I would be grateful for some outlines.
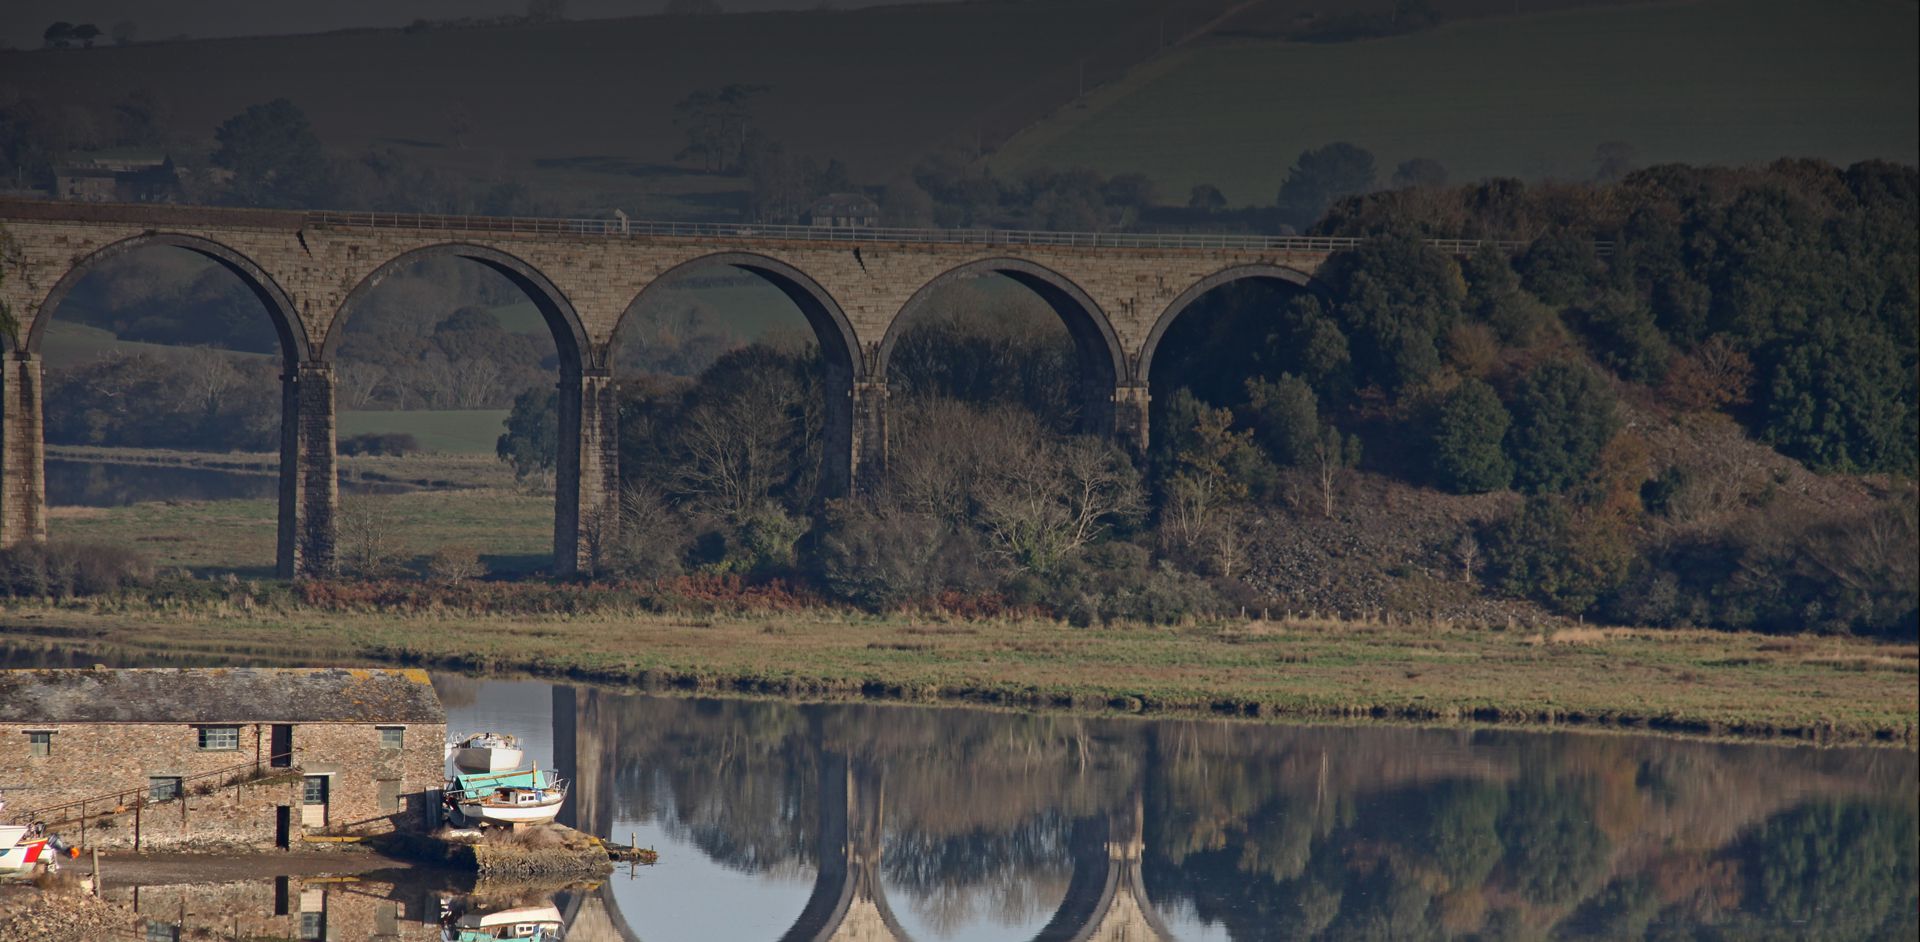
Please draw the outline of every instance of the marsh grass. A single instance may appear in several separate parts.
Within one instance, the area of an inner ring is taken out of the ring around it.
[[[776,612],[613,612],[490,615],[454,610],[324,612],[262,597],[250,611],[227,601],[167,606],[13,603],[0,611],[15,650],[35,646],[130,659],[154,655],[219,662],[405,664],[474,672],[520,673],[583,682],[657,689],[836,698],[858,697],[1214,715],[1609,725],[1697,733],[1913,743],[1920,693],[1914,682],[1920,647],[1843,638],[1793,639],[1712,631],[1579,628],[1551,631],[1315,619],[1205,622],[1167,628],[1131,624],[1085,629],[1047,620],[1008,617],[959,622],[813,608]]]

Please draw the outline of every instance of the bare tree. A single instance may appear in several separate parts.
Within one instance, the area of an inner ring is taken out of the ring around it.
[[[397,551],[390,516],[373,506],[369,498],[362,496],[348,496],[341,499],[338,512],[339,562],[345,572],[363,577],[381,576],[391,569],[397,556]]]
[[[789,437],[793,431],[793,414],[802,404],[803,391],[785,375],[770,370],[751,374],[744,387],[731,397],[695,406],[687,415],[680,437],[688,459],[681,473],[682,488],[711,510],[737,520],[764,504],[784,471]]]
[[[1334,492],[1340,476],[1344,471],[1357,465],[1360,457],[1360,443],[1356,437],[1343,434],[1336,428],[1330,425],[1324,428],[1314,444],[1313,460],[1322,499],[1323,517],[1332,518],[1334,510]]]
[[[1479,542],[1472,532],[1461,534],[1451,551],[1452,558],[1460,567],[1463,580],[1469,586],[1476,584],[1478,570],[1482,564],[1482,550]]]
[[[458,585],[469,580],[486,576],[486,568],[481,561],[477,549],[461,543],[442,547],[431,554],[427,561],[427,573],[430,579],[450,585]]]

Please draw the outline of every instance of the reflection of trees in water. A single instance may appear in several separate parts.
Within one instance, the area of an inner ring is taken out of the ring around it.
[[[1711,926],[1740,937],[1815,923],[1847,926],[1832,937],[1913,936],[1915,903],[1914,810],[1860,797],[1912,794],[1916,775],[1911,756],[1863,750],[1785,750],[1638,738],[1399,730],[1254,730],[1161,728],[1155,742],[1163,758],[1149,780],[1147,883],[1161,906],[1189,905],[1202,920],[1224,924],[1233,939],[1423,939],[1473,934],[1493,938],[1641,938],[1650,926]]]
[[[1287,727],[1199,722],[1149,723],[892,707],[636,698],[595,695],[623,816],[651,816],[728,867],[787,873],[813,865],[820,831],[818,777],[824,755],[840,756],[873,771],[884,805],[883,879],[937,933],[980,922],[1031,923],[1060,904],[1074,863],[1070,837],[1076,824],[1128,809],[1136,789],[1143,795],[1146,883],[1155,905],[1225,926],[1235,940],[1485,937],[1634,938],[1664,926],[1709,926],[1733,936],[1810,923],[1838,926],[1833,937],[1913,935],[1915,810],[1885,797],[1914,794],[1917,766],[1911,753],[1759,747],[1622,736],[1563,736],[1493,731]]]
[[[1043,813],[1003,831],[978,830],[963,834],[942,836],[919,830],[891,833],[882,865],[888,887],[911,898],[914,911],[936,931],[945,934],[982,920],[1009,926],[1033,922],[1057,905],[1069,879],[1071,867],[1067,846],[1072,821],[1059,813]]]

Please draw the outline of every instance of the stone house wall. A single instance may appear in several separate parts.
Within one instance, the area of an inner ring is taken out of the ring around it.
[[[432,894],[375,880],[359,880],[349,884],[282,877],[272,880],[218,884],[185,884],[115,887],[109,878],[106,898],[131,906],[137,917],[135,938],[165,937],[165,927],[177,927],[179,939],[321,939],[333,942],[440,940],[438,903]]]
[[[426,829],[437,821],[434,795],[444,781],[444,724],[382,724],[403,729],[400,749],[382,747],[381,725],[350,723],[292,723],[291,767],[277,770],[271,762],[272,723],[236,724],[241,735],[238,750],[200,750],[199,726],[183,724],[17,724],[0,730],[0,784],[7,784],[10,815],[84,799],[101,799],[87,809],[91,814],[126,809],[104,826],[90,821],[85,840],[103,847],[133,846],[136,829],[133,808],[149,796],[153,777],[182,778],[183,799],[150,803],[140,810],[137,830],[142,849],[239,842],[268,848],[274,844],[279,807],[290,807],[293,839],[302,833],[376,833],[396,829]],[[302,827],[303,776],[326,776],[329,782],[324,825]],[[49,827],[74,842],[80,835],[76,810],[48,816]],[[49,755],[33,756],[32,733],[50,734]],[[231,768],[232,774],[207,775]]]

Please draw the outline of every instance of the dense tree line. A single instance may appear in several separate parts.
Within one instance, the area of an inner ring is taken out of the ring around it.
[[[1241,579],[1265,517],[1335,520],[1354,469],[1413,486],[1465,494],[1516,491],[1526,500],[1435,554],[1462,557],[1465,576],[1484,591],[1533,600],[1554,610],[1641,623],[1905,633],[1914,627],[1914,504],[1908,484],[1891,483],[1884,499],[1848,509],[1767,511],[1771,483],[1736,487],[1684,455],[1663,465],[1646,452],[1646,422],[1669,423],[1693,436],[1728,421],[1824,474],[1881,473],[1906,482],[1914,469],[1914,236],[1891,229],[1918,209],[1912,169],[1788,164],[1748,171],[1655,169],[1604,186],[1516,188],[1496,184],[1359,198],[1336,206],[1324,228],[1370,237],[1327,261],[1318,294],[1252,283],[1217,290],[1175,326],[1154,365],[1154,451],[1140,470],[1104,443],[1073,437],[1077,364],[1065,333],[1024,333],[977,311],[925,321],[907,335],[896,353],[893,454],[880,492],[856,503],[821,504],[811,472],[819,461],[818,367],[734,353],[687,386],[647,392],[629,406],[638,520],[666,519],[689,507],[702,523],[685,532],[673,565],[787,575],[877,609],[969,592],[1044,605],[1075,618],[1170,617],[1259,599]],[[1533,232],[1529,247],[1513,255],[1489,247],[1460,260],[1429,247],[1419,235],[1512,236]],[[694,438],[741,445],[735,452],[701,452]],[[674,545],[640,526],[644,546]],[[1595,253],[1595,236],[1613,240],[1613,254]],[[1417,195],[1428,216],[1403,210]]]

